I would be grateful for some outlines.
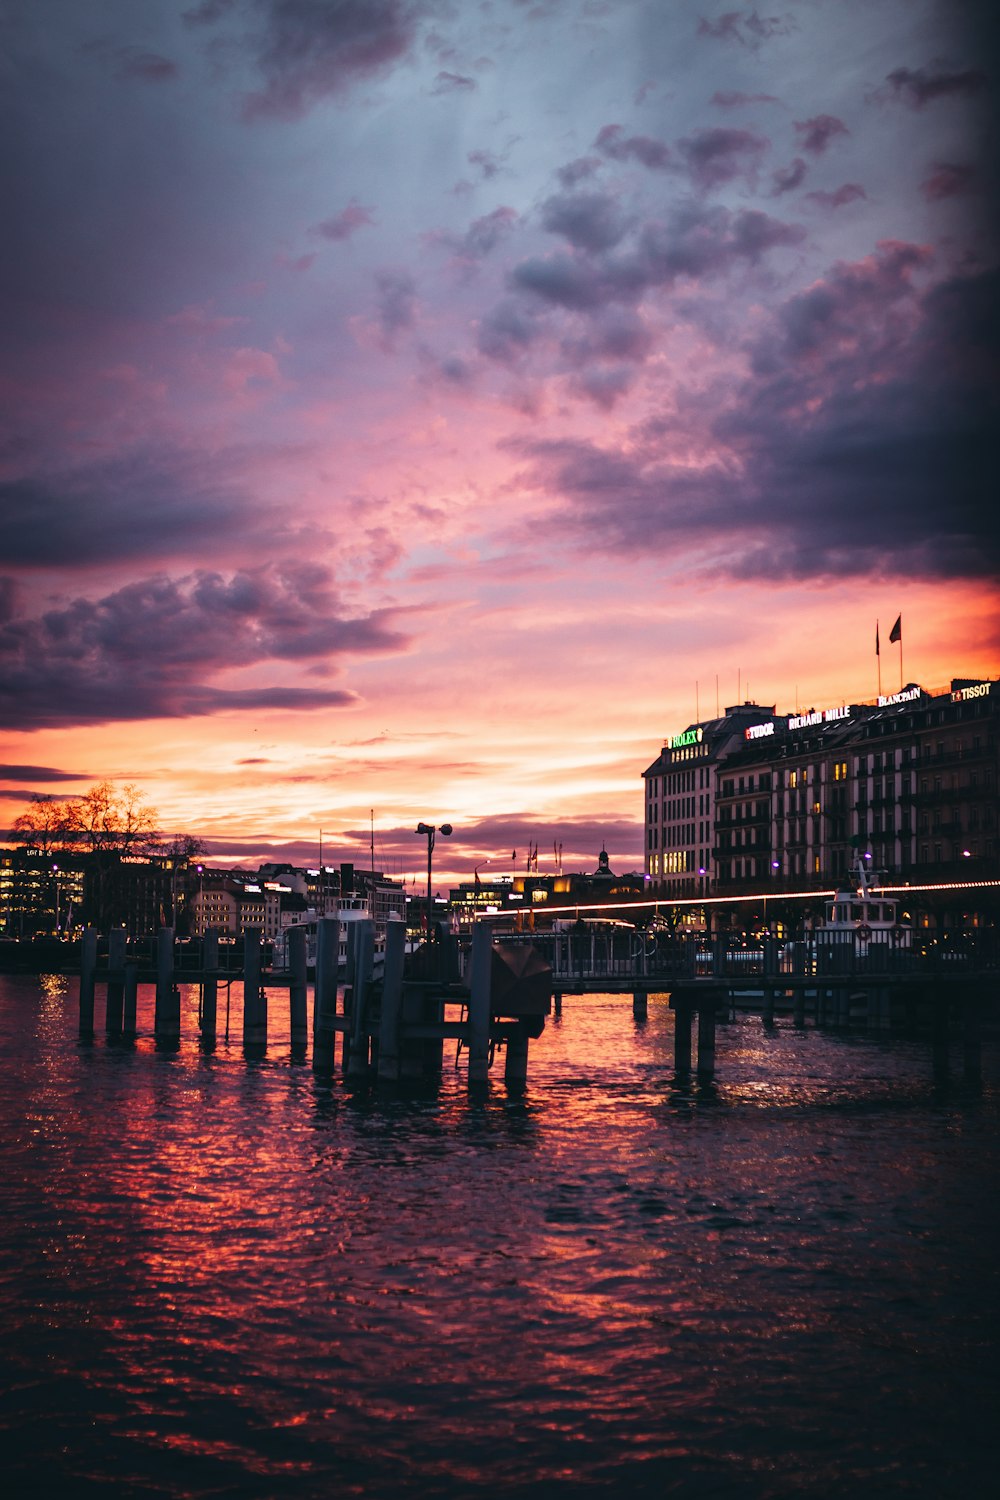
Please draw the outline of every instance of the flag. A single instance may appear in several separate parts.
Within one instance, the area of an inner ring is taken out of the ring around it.
[[[892,628],[889,639],[890,643],[901,642],[901,613]]]
[[[517,852],[515,848],[512,852],[512,861],[516,862],[517,856]]]
[[[879,634],[878,624],[877,622],[876,630],[875,653],[877,657],[880,655]]]

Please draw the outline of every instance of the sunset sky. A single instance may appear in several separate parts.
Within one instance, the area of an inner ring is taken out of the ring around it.
[[[884,689],[901,685],[890,625],[902,613],[904,676],[929,688],[998,672],[996,509],[996,67],[983,6],[967,0],[784,0],[761,9],[655,0],[7,0],[0,25],[3,219],[0,241],[0,792],[9,822],[34,791],[67,797],[102,778],[140,783],[166,829],[201,835],[215,864],[317,858],[366,860],[372,819],[378,865],[419,885],[427,846],[412,831],[420,819],[456,826],[435,854],[442,880],[509,871],[536,840],[543,872],[561,843],[565,868],[591,870],[604,843],[615,869],[642,868],[642,774],[668,735],[744,696],[783,710],[872,699],[878,619]]]

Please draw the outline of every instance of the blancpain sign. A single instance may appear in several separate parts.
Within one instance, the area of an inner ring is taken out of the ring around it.
[[[850,707],[845,705],[836,708],[832,708],[821,711],[813,711],[804,715],[790,717],[788,723],[789,730],[794,730],[817,725],[827,722],[831,722],[850,717]]]
[[[913,687],[889,696],[879,695],[877,702],[879,707],[890,706],[919,699],[922,691],[919,687]]]

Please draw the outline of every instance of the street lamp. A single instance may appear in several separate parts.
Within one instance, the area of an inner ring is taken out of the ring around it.
[[[437,831],[446,837],[453,833],[452,825],[446,823],[437,827],[421,821],[414,832],[427,836],[427,893],[426,928],[429,941],[430,935],[430,918],[432,899],[432,857]]]
[[[58,864],[53,864],[52,870],[55,880],[55,933],[58,938],[60,929],[60,872]]]

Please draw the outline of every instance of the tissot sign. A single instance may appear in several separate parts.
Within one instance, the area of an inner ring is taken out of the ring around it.
[[[951,696],[953,702],[961,702],[984,697],[990,694],[992,683],[988,681],[964,687],[953,692]]]

